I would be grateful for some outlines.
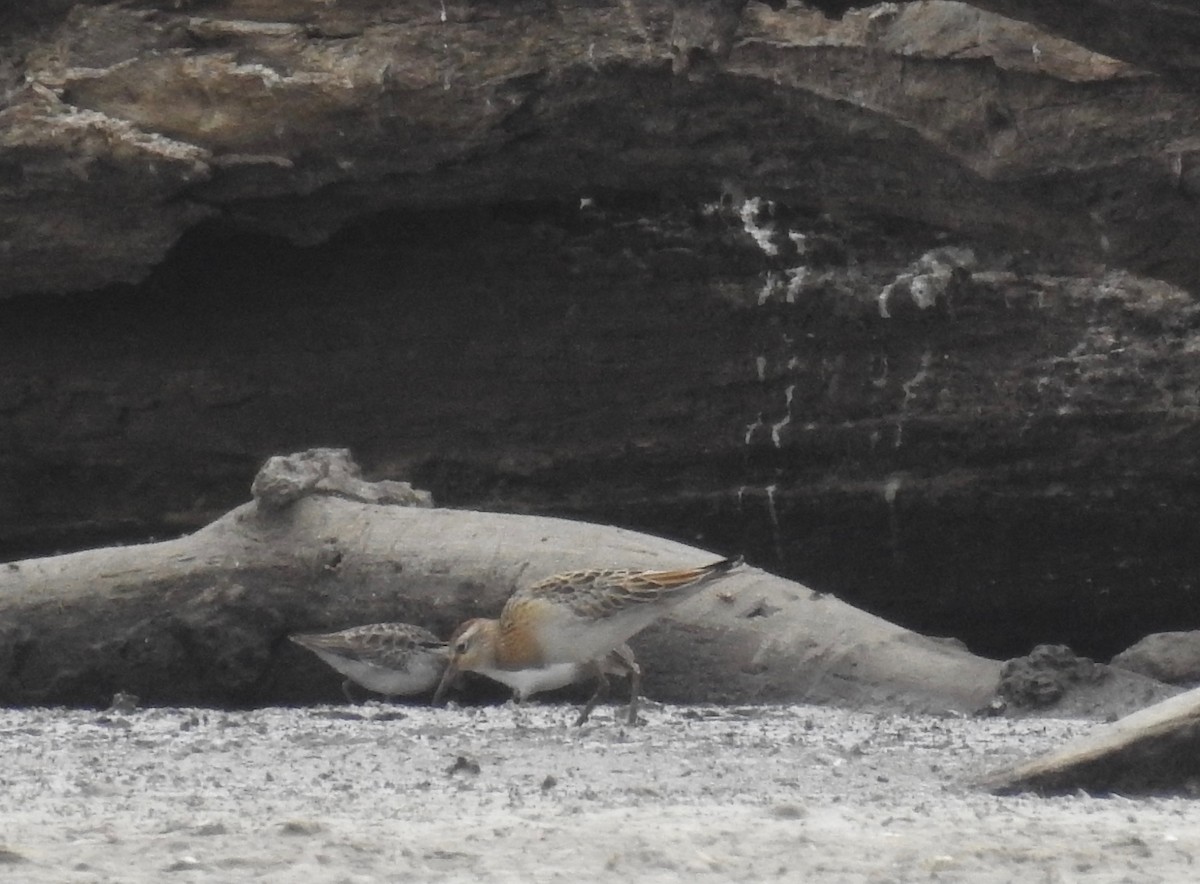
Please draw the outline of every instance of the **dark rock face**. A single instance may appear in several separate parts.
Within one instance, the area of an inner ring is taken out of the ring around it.
[[[1172,689],[1150,676],[1096,663],[1090,659],[1078,656],[1064,645],[1040,645],[1026,655],[1006,661],[1002,666],[995,697],[985,711],[989,713],[1028,714],[1048,714],[1056,716],[1103,717],[1116,718],[1159,702],[1173,693]]]
[[[1104,680],[1106,671],[1089,659],[1076,656],[1065,646],[1040,645],[1027,656],[1007,661],[1002,670],[998,695],[1022,708],[1042,708],[1054,705],[1074,683],[1088,684]]]
[[[838,213],[853,209],[1056,250],[1187,284],[1199,281],[1191,245],[1197,238],[1196,92],[1188,84],[1196,68],[1197,12],[1164,2],[1045,4],[1000,0],[983,4],[1013,21],[958,3],[885,4],[830,22],[820,11],[731,0],[623,0],[618,4],[284,3],[237,0],[219,5],[59,3],[8,15],[0,46],[0,294],[71,291],[142,278],[186,229],[206,217],[312,244],[372,210],[471,205],[641,187],[705,193],[730,180],[743,189]],[[702,76],[687,76],[695,56],[704,60]],[[1020,21],[1037,21],[1076,44]],[[848,3],[822,4],[838,14]]]
[[[1167,0],[1134,0],[1117,4],[1077,0],[1048,4],[1033,0],[973,0],[971,5],[1033,24],[1087,47],[1194,84],[1200,67],[1200,8]]]
[[[0,504],[8,557],[114,537],[160,536],[203,524],[247,497],[247,479],[268,455],[304,445],[349,445],[373,477],[407,477],[441,504],[565,515],[624,525],[734,553],[927,633],[961,636],[977,651],[1008,656],[1050,639],[1098,657],[1159,629],[1195,625],[1196,545],[1189,540],[1196,502],[1197,308],[1189,296],[1167,285],[1114,272],[1099,278],[1024,273],[1021,259],[924,229],[841,224],[765,205],[701,212],[600,198],[599,205],[380,218],[322,248],[301,251],[260,240],[191,237],[144,286],[95,298],[9,302],[0,331],[4,495]]]
[[[980,652],[1009,657],[1046,641],[1105,658],[1147,632],[1200,626],[1195,588],[1200,321],[1190,289],[1198,282],[1196,15],[1177,3],[920,3],[854,11],[748,4],[732,32],[727,14],[684,40],[705,49],[703,69],[670,73],[673,5],[647,0],[605,4],[376,3],[47,3],[0,15],[0,285],[0,325],[0,556],[190,531],[245,499],[247,479],[268,455],[316,445],[351,446],[372,477],[410,478],[441,503],[602,519],[725,549],[927,632],[958,635]]]

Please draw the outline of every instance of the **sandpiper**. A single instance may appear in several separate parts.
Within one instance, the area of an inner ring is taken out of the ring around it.
[[[630,681],[630,697],[626,719],[628,724],[636,724],[640,689],[641,671],[631,648],[624,643],[603,657],[587,663],[559,663],[530,668],[514,669],[497,668],[493,661],[479,660],[471,670],[506,685],[512,690],[514,702],[520,704],[536,694],[557,689],[590,679],[595,679],[596,687],[576,722],[580,726],[588,719],[595,706],[608,692],[608,676],[627,677]],[[469,634],[468,642],[485,644],[495,648],[496,637],[479,638],[476,633],[496,633],[500,621],[492,619],[472,619],[463,623],[449,639],[450,647],[456,646],[463,636]]]
[[[431,632],[421,627],[405,623],[391,622],[365,625],[326,634],[298,634],[290,636],[290,640],[314,653],[346,678],[341,687],[348,701],[353,702],[349,687],[352,682],[383,695],[389,700],[401,695],[419,694],[432,688],[443,674],[447,658],[447,646]]]
[[[743,562],[740,557],[696,568],[655,571],[620,569],[596,569],[566,572],[516,590],[508,599],[497,620],[477,619],[460,626],[449,645],[449,662],[433,699],[436,704],[460,671],[477,671],[520,690],[517,685],[541,684],[556,680],[559,686],[591,675],[597,682],[597,690],[575,724],[582,724],[600,697],[607,691],[606,667],[612,664],[612,651],[712,581],[729,573]]]

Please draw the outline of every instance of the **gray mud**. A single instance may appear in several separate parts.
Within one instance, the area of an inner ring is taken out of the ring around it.
[[[812,707],[685,707],[648,704],[645,726],[623,728],[608,707],[582,729],[572,728],[570,706],[441,708],[364,706],[237,711],[161,708],[120,714],[56,709],[0,709],[0,880],[39,882],[277,881],[282,882],[467,881],[973,881],[1191,882],[1200,874],[1200,804],[1181,799],[995,797],[970,785],[983,773],[1055,747],[1095,726],[1087,721],[977,719],[864,713]]]

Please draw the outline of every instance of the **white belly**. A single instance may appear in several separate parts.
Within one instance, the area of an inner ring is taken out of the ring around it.
[[[316,654],[336,670],[364,688],[387,696],[410,695],[420,693],[432,688],[440,678],[442,667],[432,658],[418,658],[413,660],[410,668],[403,670],[394,670],[347,658],[315,649]]]
[[[514,670],[486,669],[480,670],[481,674],[504,684],[512,689],[518,700],[523,700],[535,694],[560,688],[573,683],[581,677],[580,667],[574,663],[559,663],[533,669]]]
[[[649,606],[642,608],[635,608],[598,621],[589,621],[563,616],[554,623],[554,629],[541,638],[540,647],[543,659],[552,664],[559,664],[571,661],[602,659],[613,649],[623,644],[664,615],[665,611],[659,608]]]

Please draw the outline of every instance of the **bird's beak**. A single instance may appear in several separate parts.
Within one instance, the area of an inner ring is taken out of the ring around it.
[[[452,657],[447,664],[432,700],[433,704],[437,705],[441,703],[446,692],[456,679],[459,673],[458,666]]]

